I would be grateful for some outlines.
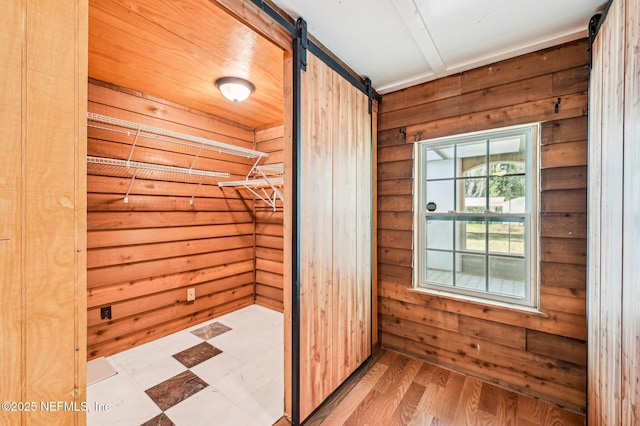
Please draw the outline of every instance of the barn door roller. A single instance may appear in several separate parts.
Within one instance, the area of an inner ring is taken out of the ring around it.
[[[298,57],[299,61],[298,65],[300,70],[307,71],[307,53],[309,45],[308,38],[307,28],[307,24],[305,20],[301,17],[296,20],[297,37],[300,41],[301,53]]]
[[[340,75],[373,100],[374,98],[378,103],[382,102],[382,98],[371,86],[367,86],[366,79],[364,80],[349,70],[332,56],[327,53],[324,48],[316,44],[313,39],[308,37],[307,24],[303,18],[299,17],[294,24],[289,16],[283,15],[278,11],[273,8],[266,2],[262,0],[251,0],[251,2],[289,32],[294,38],[294,46],[298,38],[301,43],[302,51],[299,59],[300,63],[295,65],[300,66],[303,71],[306,71],[307,59],[306,60],[307,51],[310,51]]]
[[[589,23],[588,30],[589,43],[587,49],[589,52],[589,63],[588,67],[591,71],[593,61],[592,56],[593,58],[593,44],[599,28],[599,23],[601,20],[602,14],[595,14],[591,19]]]

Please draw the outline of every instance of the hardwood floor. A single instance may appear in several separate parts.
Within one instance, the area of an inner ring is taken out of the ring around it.
[[[585,424],[585,417],[538,400],[520,395],[470,377],[459,374],[393,351],[380,349],[355,376],[346,382],[304,425],[428,425],[432,426],[455,425],[525,425],[553,425],[564,426]]]

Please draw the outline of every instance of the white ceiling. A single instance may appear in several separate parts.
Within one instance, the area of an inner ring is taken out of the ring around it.
[[[321,0],[274,0],[277,5],[295,19],[301,16],[307,21],[309,32],[337,56],[358,73],[371,79],[375,89],[383,94],[424,82],[587,36],[587,26],[591,17],[606,6],[607,0]]]

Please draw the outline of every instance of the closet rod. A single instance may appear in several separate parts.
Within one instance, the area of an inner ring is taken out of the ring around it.
[[[94,113],[87,112],[87,116],[88,120],[107,124],[136,131],[141,131],[140,136],[171,143],[177,142],[167,138],[171,138],[183,141],[190,142],[189,146],[199,147],[203,145],[208,147],[207,149],[223,153],[250,158],[265,158],[270,155],[264,152],[258,151],[204,138],[181,133],[150,126],[116,118]],[[117,131],[116,129],[105,129]]]

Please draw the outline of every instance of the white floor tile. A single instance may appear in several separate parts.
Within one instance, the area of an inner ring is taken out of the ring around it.
[[[224,352],[191,368],[192,372],[201,378],[206,382],[211,385],[228,375],[242,368],[243,364],[225,352]]]
[[[177,332],[154,341],[155,344],[162,349],[169,355],[173,355],[204,342],[203,340],[189,332]]]
[[[217,424],[218,419],[222,418],[232,404],[224,395],[214,392],[209,387],[204,389],[187,399],[166,410],[165,413],[172,421],[177,426],[197,426],[201,425],[206,426]]]
[[[270,378],[284,377],[284,358],[282,350],[271,349],[263,351],[260,356],[256,357],[250,362],[247,364],[257,371],[263,371]]]
[[[144,345],[114,355],[110,358],[116,361],[120,368],[132,377],[143,389],[147,389],[156,385],[188,369],[182,364],[155,344],[155,342],[151,342]]]
[[[117,374],[117,371],[105,357],[100,357],[87,362],[87,385],[93,384]]]
[[[199,323],[188,328],[184,330],[178,332],[176,333],[190,332],[218,321],[222,317],[216,317],[216,318]]]
[[[235,405],[231,405],[221,418],[215,422],[215,426],[240,426],[238,425],[247,426],[270,426],[274,423],[267,423],[267,424],[259,422],[249,416],[246,411],[244,407],[240,407]]]
[[[228,375],[209,386],[214,390],[224,395],[235,404],[248,396],[269,380],[266,375],[253,369],[244,367],[244,368]]]
[[[269,380],[236,405],[242,407],[249,416],[262,425],[271,425],[281,418],[284,412],[284,387],[283,378]]]
[[[257,347],[255,337],[250,330],[244,331],[241,329],[234,329],[234,330],[208,340],[208,342],[239,361],[239,362],[244,363],[251,361],[256,355],[261,353],[262,348]]]
[[[88,405],[87,422],[89,426],[110,425],[138,425],[160,414],[161,410],[146,394],[142,388],[128,374],[119,374],[87,387],[87,401]],[[98,405],[105,408],[99,411],[95,411]]]
[[[92,411],[87,414],[88,425],[139,425],[162,412],[143,391],[187,369],[171,356],[204,341],[189,332],[215,322],[219,322],[233,329],[207,341],[220,349],[222,353],[193,367],[191,371],[210,385],[206,388],[164,412],[177,426],[226,425],[269,426],[281,417],[283,412],[284,378],[283,338],[284,322],[282,314],[257,305],[252,305],[124,352],[108,357],[109,362],[119,371],[117,375],[88,387],[89,410],[97,403],[110,405],[110,410],[101,412]]]

